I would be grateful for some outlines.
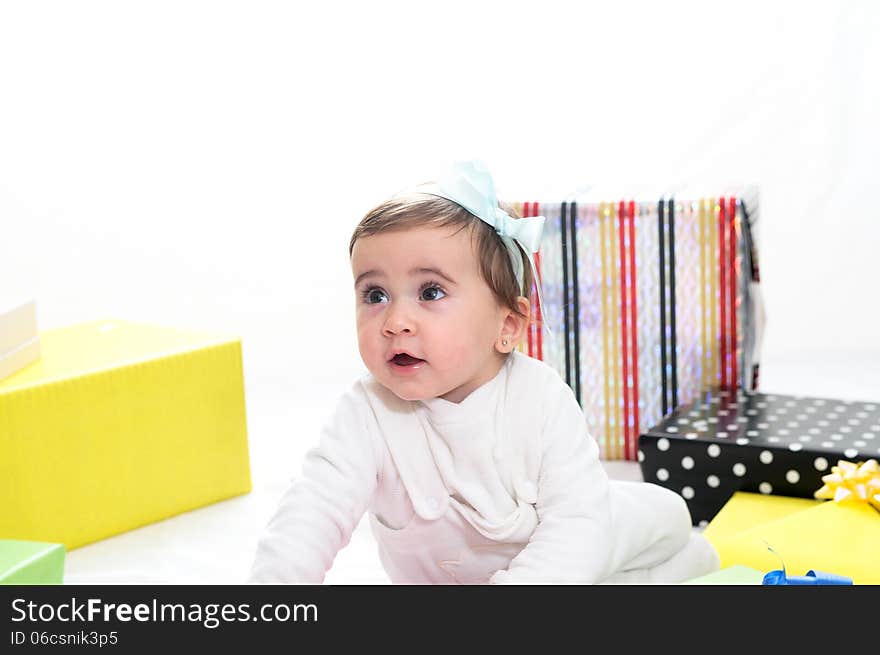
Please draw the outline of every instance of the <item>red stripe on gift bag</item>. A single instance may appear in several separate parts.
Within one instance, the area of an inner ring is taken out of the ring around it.
[[[728,248],[730,265],[729,272],[730,337],[731,369],[730,381],[733,389],[737,388],[738,384],[737,355],[737,310],[736,306],[737,274],[737,259],[736,218],[736,197],[729,197],[728,215],[729,231]]]
[[[527,340],[527,354],[532,357],[536,356],[533,341],[533,332],[531,320],[526,326]],[[523,218],[531,217],[532,215],[530,212],[531,207],[529,202],[523,202]],[[534,300],[531,300],[530,311],[532,317],[534,310]]]
[[[720,389],[728,389],[727,366],[727,343],[728,339],[727,330],[727,260],[725,242],[727,233],[725,197],[721,197],[718,201],[719,216],[718,220],[719,274],[719,284],[720,326],[719,344],[720,352]]]
[[[536,332],[537,358],[543,361],[543,345],[542,341],[543,325],[542,309],[536,292],[534,295],[534,301],[536,309],[536,324],[535,328]],[[536,284],[541,285],[542,280],[541,261],[540,250],[534,254],[535,262],[535,266],[538,279]],[[533,204],[534,216],[540,215],[539,206],[538,201]]]
[[[618,234],[620,262],[620,319],[622,363],[622,383],[621,388],[623,399],[623,414],[624,458],[628,460],[631,447],[631,440],[629,421],[629,384],[628,340],[627,265],[627,256],[625,240],[626,234],[626,215],[625,202],[620,200],[618,211],[619,227]]]
[[[638,390],[638,357],[637,326],[636,277],[635,254],[635,228],[634,224],[635,214],[635,201],[630,201],[628,209],[629,235],[629,253],[630,311],[631,327],[630,331],[631,341],[631,353],[633,381],[632,388],[632,410],[633,418],[632,429],[634,433],[633,447],[627,459],[636,459],[636,454],[639,425]]]

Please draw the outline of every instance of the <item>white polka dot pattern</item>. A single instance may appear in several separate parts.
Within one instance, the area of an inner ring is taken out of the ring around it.
[[[880,404],[754,393],[726,394],[717,393],[690,405],[682,406],[640,437],[638,456],[644,479],[654,481],[684,496],[696,525],[700,521],[709,521],[735,491],[773,493],[810,498],[822,484],[821,479],[839,459],[859,461],[880,455]]]

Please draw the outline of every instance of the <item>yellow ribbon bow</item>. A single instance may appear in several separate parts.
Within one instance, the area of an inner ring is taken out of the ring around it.
[[[880,511],[880,465],[876,459],[870,459],[860,464],[842,460],[838,461],[838,465],[832,467],[832,473],[822,477],[823,486],[813,494],[818,499],[831,499],[837,503],[846,501],[867,502]]]

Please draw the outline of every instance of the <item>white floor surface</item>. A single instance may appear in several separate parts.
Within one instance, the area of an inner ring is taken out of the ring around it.
[[[247,384],[247,408],[253,490],[249,494],[198,509],[70,551],[66,558],[65,579],[66,584],[108,583],[113,584],[239,584],[246,579],[258,537],[292,476],[297,475],[304,453],[313,445],[323,421],[329,414],[339,393],[350,384],[347,380],[329,389],[311,388],[307,397],[285,384]],[[880,401],[880,348],[876,352],[804,354],[762,361],[761,391],[852,400]],[[362,519],[349,544],[338,555],[324,582],[331,584],[388,584],[367,521]],[[604,463],[611,478],[634,480],[642,479],[637,462],[608,461]]]

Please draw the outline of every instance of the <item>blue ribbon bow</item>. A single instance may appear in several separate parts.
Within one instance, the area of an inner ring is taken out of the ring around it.
[[[852,579],[841,575],[814,570],[808,571],[805,576],[788,576],[783,568],[782,570],[774,570],[767,573],[762,580],[762,585],[853,585]]]
[[[499,207],[493,179],[484,163],[478,160],[456,161],[450,170],[443,174],[434,182],[417,186],[416,191],[442,197],[458,204],[495,229],[508,251],[515,276],[523,295],[528,291],[524,286],[524,274],[520,249],[524,252],[530,264],[538,295],[539,304],[543,310],[542,294],[533,254],[539,251],[545,218],[541,216],[515,219]]]
[[[853,585],[852,579],[841,575],[814,570],[809,570],[805,576],[788,576],[786,572],[785,564],[780,555],[765,541],[768,550],[779,558],[783,569],[770,571],[763,577],[762,585]]]

